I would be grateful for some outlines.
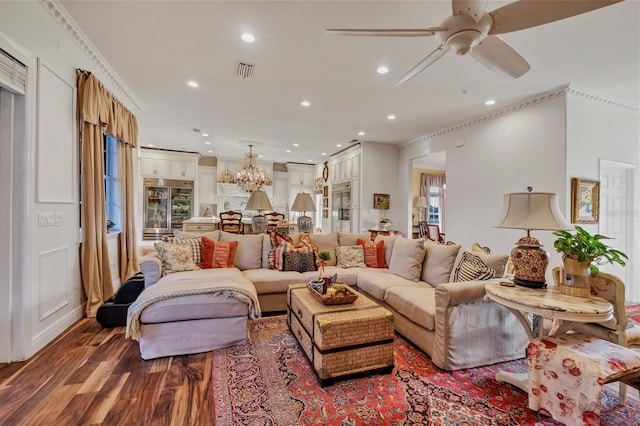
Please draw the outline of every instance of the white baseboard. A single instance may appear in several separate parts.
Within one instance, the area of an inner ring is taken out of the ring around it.
[[[31,345],[29,353],[27,354],[29,358],[55,339],[76,322],[83,317],[83,306],[81,305],[72,310],[60,319],[39,333],[31,339]]]

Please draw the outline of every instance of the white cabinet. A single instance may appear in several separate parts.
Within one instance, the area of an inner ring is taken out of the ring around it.
[[[360,160],[361,156],[359,148],[355,148],[337,156],[333,159],[330,165],[330,178],[331,182],[343,182],[360,176]]]
[[[216,204],[217,186],[217,171],[216,167],[206,166],[198,166],[198,204]]]
[[[289,198],[288,203],[290,208],[292,206],[296,196],[299,192],[309,192],[314,198],[314,180],[315,166],[313,165],[286,163],[288,174],[288,186]],[[316,206],[316,210],[322,207]]]
[[[200,154],[168,151],[157,150],[142,148],[140,150],[140,169],[142,177],[171,178],[176,179],[195,180],[197,172],[197,164]]]
[[[283,213],[284,209],[289,201],[288,200],[288,192],[289,188],[288,175],[286,172],[274,172],[273,183],[273,194],[272,205],[276,211],[281,211],[276,209],[278,205]]]
[[[141,175],[147,177],[165,177],[169,175],[169,160],[165,158],[160,158],[153,156],[143,156],[141,159]]]
[[[196,177],[197,162],[192,160],[184,159],[171,159],[171,178],[194,180]]]

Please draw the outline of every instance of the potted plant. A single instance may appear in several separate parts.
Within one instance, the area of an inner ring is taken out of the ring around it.
[[[323,294],[326,294],[326,291],[331,281],[331,277],[324,277],[325,267],[330,259],[330,253],[327,251],[318,251],[318,264],[320,271],[319,277],[317,281],[319,282],[323,282],[324,286],[323,287]]]
[[[570,260],[578,263],[587,262],[592,273],[598,272],[598,265],[602,265],[610,263],[616,263],[625,266],[629,256],[622,252],[607,245],[601,241],[612,238],[599,234],[592,235],[581,227],[576,225],[574,234],[568,231],[556,231],[552,233],[558,237],[554,243],[554,247],[558,252],[563,254],[563,260]]]
[[[575,226],[575,233],[567,231],[556,231],[552,234],[558,237],[554,243],[554,247],[558,252],[563,254],[563,260],[565,276],[560,277],[560,289],[562,293],[583,297],[590,297],[589,276],[599,271],[598,265],[617,263],[624,266],[628,256],[624,253],[605,244],[601,241],[612,238],[599,234],[593,235],[579,226]]]

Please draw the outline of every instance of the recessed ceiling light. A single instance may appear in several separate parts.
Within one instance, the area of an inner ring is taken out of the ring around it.
[[[322,156],[326,156],[327,154],[324,152],[321,153]]]
[[[361,131],[359,132],[358,133],[359,136],[364,136],[365,134],[365,132],[363,131]]]
[[[310,159],[306,161],[311,162],[313,161]]]
[[[241,35],[241,39],[246,42],[248,43],[252,43],[255,41],[255,37],[252,34],[248,33],[244,33]]]
[[[206,133],[202,133],[203,138],[204,137],[208,137],[209,135]]]
[[[297,143],[293,143],[294,148],[295,147],[298,147],[300,145]]]
[[[191,87],[195,88],[199,87],[199,84],[195,81],[191,80],[186,83]]]
[[[392,114],[390,115],[388,115],[387,118],[389,120],[395,120],[396,118],[396,116]]]
[[[340,147],[343,145],[339,144],[336,144],[336,147]]]
[[[206,151],[209,153],[213,153],[213,151],[211,150]]]
[[[148,144],[149,147],[154,147],[154,145],[152,144]]]
[[[259,154],[259,158],[263,158],[264,156],[265,155]]]
[[[290,153],[292,151],[290,150],[286,150],[287,153]]]
[[[381,74],[385,74],[388,73],[389,70],[388,67],[384,66],[381,66],[377,68],[377,73]]]
[[[310,106],[310,102],[306,100],[303,100],[301,103],[302,106],[304,107],[308,107]]]
[[[208,141],[203,142],[207,145],[210,145],[212,143]]]
[[[492,99],[490,99],[486,101],[485,104],[486,105],[488,106],[493,105],[497,102],[496,101]]]

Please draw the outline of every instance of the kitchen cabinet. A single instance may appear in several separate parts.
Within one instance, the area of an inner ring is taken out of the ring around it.
[[[147,177],[165,177],[169,175],[169,160],[165,158],[158,158],[154,156],[141,157],[141,175]]]
[[[216,204],[217,186],[217,168],[209,166],[198,166],[198,204]]]
[[[172,159],[170,164],[171,176],[173,178],[193,180],[196,178],[197,162],[192,160],[184,159]]]
[[[183,222],[183,231],[188,232],[203,233],[215,231],[218,227],[218,224],[213,222],[209,223],[201,223],[203,222],[193,223]]]
[[[273,193],[272,204],[273,208],[277,211],[284,212],[289,199],[288,198],[288,191],[289,187],[288,174],[285,172],[274,172],[273,183]],[[279,208],[275,207],[278,206]]]

